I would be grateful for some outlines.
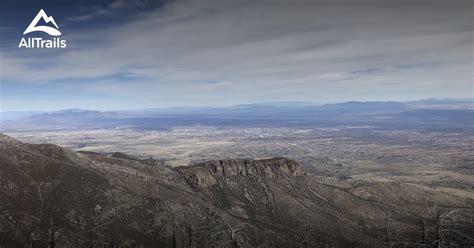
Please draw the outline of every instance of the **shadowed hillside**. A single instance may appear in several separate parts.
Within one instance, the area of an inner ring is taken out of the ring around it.
[[[21,143],[0,133],[0,242],[1,246],[62,247],[317,247],[326,245],[334,247],[361,247],[390,245],[396,247],[421,247],[436,244],[456,244],[466,246],[473,243],[474,200],[411,185],[391,182],[342,181],[310,175],[295,161],[284,157],[261,160],[241,159],[214,160],[187,167],[169,168],[164,162],[151,159],[141,160],[117,153],[112,157],[94,153],[76,153],[58,146],[46,144],[34,145]]]

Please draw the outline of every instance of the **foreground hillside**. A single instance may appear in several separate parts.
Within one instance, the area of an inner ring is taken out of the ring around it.
[[[386,245],[398,247],[418,247],[455,244],[466,247],[474,243],[474,200],[413,185],[393,182],[340,181],[310,175],[295,161],[285,158],[275,158],[263,160],[235,159],[215,160],[187,167],[169,168],[161,161],[135,159],[119,153],[109,156],[92,153],[76,153],[58,146],[46,144],[34,145],[21,143],[0,133],[0,246],[12,247],[239,247],[378,247]]]

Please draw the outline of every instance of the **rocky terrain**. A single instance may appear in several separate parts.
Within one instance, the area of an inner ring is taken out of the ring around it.
[[[75,152],[55,145],[22,143],[0,133],[0,247],[7,247],[370,247],[420,247],[457,245],[465,248],[474,244],[474,199],[414,184],[389,181],[340,180],[329,177],[316,176],[306,172],[298,162],[287,158],[272,158],[260,160],[244,159],[230,159],[214,160],[184,167],[171,168],[163,161],[151,159],[137,159],[121,153],[106,155],[90,152]]]

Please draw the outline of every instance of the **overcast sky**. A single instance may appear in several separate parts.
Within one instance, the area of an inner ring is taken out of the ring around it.
[[[267,0],[148,1],[144,0],[128,1],[6,1],[0,2],[0,110],[49,110],[69,108],[81,108],[105,110],[181,106],[222,106],[246,103],[277,101],[340,102],[351,100],[369,101],[382,100],[411,100],[427,98],[473,98],[473,0],[411,0],[407,1],[381,0],[366,1],[358,0],[332,1]],[[41,8],[56,21],[62,34],[61,39],[67,39],[67,49],[18,49],[18,43],[22,37],[33,37],[35,33],[23,36],[23,32]]]

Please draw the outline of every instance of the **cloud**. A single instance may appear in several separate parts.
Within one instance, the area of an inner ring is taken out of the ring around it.
[[[120,96],[129,99],[144,99],[136,106],[215,105],[249,102],[286,100],[324,101],[398,99],[429,97],[467,97],[472,86],[472,48],[473,38],[471,1],[431,1],[428,7],[423,0],[417,3],[402,1],[237,1],[191,0],[173,2],[144,13],[129,21],[102,29],[86,30],[64,36],[68,39],[68,49],[51,56],[33,52],[30,56],[13,52],[0,52],[0,60],[9,62],[2,71],[2,78],[29,84],[47,84],[52,82],[72,80],[76,90],[103,94],[103,98]],[[120,1],[90,14],[71,18],[70,21],[88,21],[103,13],[124,7]],[[85,87],[76,81],[85,81]],[[454,83],[458,87],[450,87]]]
[[[147,0],[113,0],[115,1],[106,2],[106,4],[92,4],[91,6],[81,7],[79,15],[69,17],[64,20],[65,24],[75,23],[77,22],[81,23],[96,19],[101,19],[102,21],[106,19],[115,19],[116,22],[119,17],[127,15],[127,19],[134,15],[140,12],[144,12],[152,10],[165,4],[167,1]]]

